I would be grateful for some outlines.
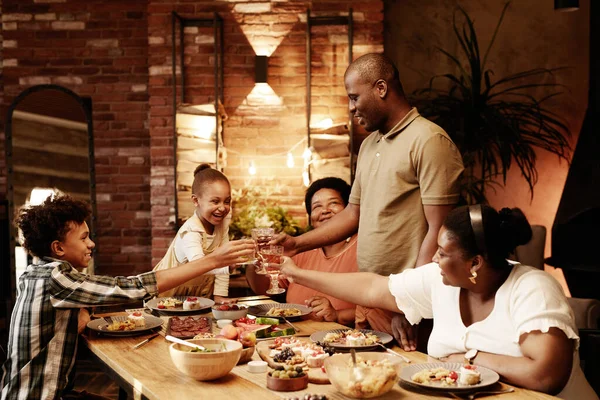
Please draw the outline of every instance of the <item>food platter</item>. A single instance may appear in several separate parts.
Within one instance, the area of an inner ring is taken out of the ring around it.
[[[347,329],[340,329],[324,331],[319,331],[312,334],[309,338],[314,342],[324,342],[331,347],[339,351],[354,349],[362,351],[371,350],[378,348],[379,344],[352,345],[333,342],[325,342],[325,337],[329,334],[343,334],[353,330],[349,328]],[[384,332],[362,329],[364,330],[354,330],[366,335],[375,335],[379,339],[378,343],[385,345],[389,343],[393,340],[392,336]]]
[[[277,360],[272,354],[272,349],[281,349],[277,344],[291,341],[296,343],[297,346],[315,346],[303,338],[277,338],[266,341],[257,342],[256,350],[261,359],[267,362],[270,368],[275,369],[288,363],[281,360]],[[309,382],[316,384],[328,384],[330,381],[324,369],[319,366],[308,364],[305,355],[301,355],[298,363],[294,364],[294,366],[306,367]]]
[[[184,310],[182,305],[172,308],[159,308],[159,303],[169,298],[176,299],[182,302],[186,300],[190,296],[173,296],[166,298],[154,298],[146,302],[145,306],[150,309],[156,312],[160,315],[192,315],[209,312],[211,307],[216,303],[212,300],[207,298],[197,297],[198,301],[200,304],[200,308],[191,310]]]
[[[91,321],[86,326],[93,331],[107,335],[116,336],[133,336],[145,333],[159,327],[163,324],[163,319],[144,313],[143,315],[145,322],[145,327],[137,327],[133,330],[113,331],[108,330],[107,328],[110,324],[103,318],[96,319]],[[128,317],[126,316],[114,316],[110,319],[117,322],[127,321]]]
[[[453,371],[458,371],[465,365],[461,363],[430,363],[416,364],[404,367],[400,374],[400,379],[406,384],[429,390],[436,390],[448,392],[462,392],[476,390],[487,387],[494,384],[499,381],[499,375],[494,371],[478,365],[475,369],[481,374],[479,383],[471,385],[464,385],[457,382],[456,384],[448,386],[443,386],[439,381],[426,383],[419,383],[412,380],[413,375],[423,370],[427,369],[444,368]]]
[[[284,310],[296,309],[300,311],[300,315],[287,316],[286,314],[285,319],[291,320],[299,318],[308,315],[312,312],[312,308],[303,305],[297,304],[285,303],[283,304],[275,303],[256,305],[249,308],[248,313],[252,315],[264,317],[281,318],[280,316],[276,315],[270,315],[269,312],[272,308],[276,308]]]
[[[191,339],[201,333],[212,333],[213,329],[211,319],[206,317],[180,316],[182,317],[175,316],[170,317],[167,325],[166,334],[181,339]]]

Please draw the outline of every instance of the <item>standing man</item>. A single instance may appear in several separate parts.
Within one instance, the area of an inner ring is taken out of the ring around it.
[[[384,276],[429,263],[437,249],[437,235],[444,219],[459,199],[459,179],[463,169],[462,158],[454,143],[442,128],[420,116],[416,108],[411,108],[404,93],[397,69],[388,57],[380,54],[367,54],[353,61],[345,73],[345,86],[349,99],[349,110],[357,120],[370,134],[362,144],[358,157],[356,177],[352,189],[348,206],[321,227],[295,238],[285,235],[275,238],[284,245],[288,253],[294,254],[343,240],[358,231],[358,266],[360,271],[375,272]],[[356,316],[357,327],[367,327],[392,333],[405,350],[414,350],[416,346],[415,334],[403,316],[376,309],[357,307]]]

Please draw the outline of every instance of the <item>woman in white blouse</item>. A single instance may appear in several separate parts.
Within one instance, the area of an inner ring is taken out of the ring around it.
[[[504,208],[499,213],[487,205],[460,207],[449,213],[438,235],[438,249],[432,263],[387,277],[371,273],[335,274],[298,269],[289,258],[282,266],[282,273],[297,283],[359,305],[403,312],[410,324],[416,324],[423,318],[434,318],[434,326],[428,345],[428,355],[453,362],[464,362],[467,351],[473,363],[498,371],[504,381],[526,388],[556,395],[565,399],[599,399],[586,381],[579,364],[578,347],[579,341],[573,315],[560,285],[548,273],[506,260],[517,245],[527,243],[531,237],[531,227],[521,210]]]

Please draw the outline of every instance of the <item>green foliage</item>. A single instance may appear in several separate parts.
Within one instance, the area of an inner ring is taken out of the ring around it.
[[[271,227],[275,229],[275,232],[284,232],[292,236],[300,235],[305,231],[294,218],[282,207],[274,204],[270,197],[271,193],[267,192],[262,192],[257,188],[245,188],[238,190],[232,190],[232,200],[233,216],[229,231],[230,239],[239,239],[243,237],[251,237],[251,230],[256,227]]]
[[[528,185],[533,199],[533,189],[538,179],[535,147],[547,150],[568,162],[570,131],[563,119],[545,107],[547,101],[562,93],[557,90],[539,99],[530,93],[536,90],[555,90],[563,85],[545,83],[544,78],[553,78],[553,74],[562,68],[547,69],[538,68],[516,73],[492,82],[493,71],[485,68],[485,64],[509,4],[508,2],[503,10],[489,45],[482,60],[473,22],[464,9],[458,7],[453,20],[454,30],[467,65],[463,65],[458,56],[438,48],[458,68],[459,74],[450,73],[432,77],[429,87],[415,91],[411,100],[418,108],[421,114],[437,123],[446,130],[461,151],[465,168],[462,185],[463,196],[471,203],[485,202],[485,190],[495,184],[495,178],[502,176],[505,185],[507,172],[514,162]],[[433,85],[438,79],[449,83],[449,90],[434,89]],[[461,29],[457,26],[456,13],[462,14],[466,20]]]

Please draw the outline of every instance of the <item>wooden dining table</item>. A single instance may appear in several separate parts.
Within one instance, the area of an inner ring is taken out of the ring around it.
[[[122,337],[105,336],[88,330],[82,337],[84,345],[92,356],[96,358],[107,374],[120,386],[122,398],[125,394],[134,399],[164,400],[207,399],[268,399],[303,398],[305,394],[325,394],[328,399],[347,399],[331,385],[319,385],[310,383],[306,389],[298,392],[276,392],[266,388],[266,373],[254,374],[249,372],[246,364],[238,365],[225,377],[213,381],[201,382],[189,377],[180,372],[172,362],[169,353],[169,343],[164,337],[164,327],[160,336],[136,349],[132,348],[152,334]],[[441,391],[423,391],[408,385],[398,385],[387,394],[377,398],[382,400],[393,399],[430,399],[453,398],[452,393]],[[300,330],[296,336],[309,337],[313,332],[347,328],[334,322],[327,322],[305,319],[291,322]],[[498,395],[487,395],[488,399],[555,399],[555,397],[530,390],[514,387],[514,392]],[[408,358],[412,364],[439,361],[419,352],[406,352],[397,346],[391,348]],[[273,301],[260,299],[241,302],[240,304],[256,305]],[[493,390],[508,389],[509,385],[500,382],[493,385]],[[256,351],[253,356],[253,360],[261,360]],[[201,315],[212,317],[209,313]]]

